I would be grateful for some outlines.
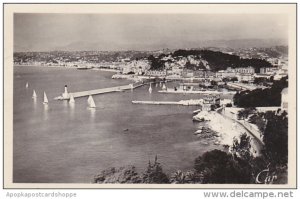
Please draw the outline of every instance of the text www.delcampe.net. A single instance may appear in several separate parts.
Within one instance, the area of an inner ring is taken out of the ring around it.
[[[208,192],[203,192],[204,197],[207,198],[263,198],[261,199],[270,198],[293,198],[293,192],[291,191],[280,191],[276,192],[266,191],[210,191]]]

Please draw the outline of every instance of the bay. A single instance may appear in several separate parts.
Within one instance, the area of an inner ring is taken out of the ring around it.
[[[132,104],[131,100],[153,100],[178,101],[184,99],[198,99],[201,95],[179,95],[158,93],[160,86],[152,85],[153,92],[149,94],[147,85],[131,91],[119,92],[97,95],[93,96],[97,108],[93,111],[87,107],[87,97],[75,98],[75,105],[71,106],[67,101],[57,101],[53,98],[62,94],[64,85],[68,85],[69,92],[81,91],[130,84],[129,80],[110,79],[114,73],[89,70],[83,71],[72,69],[23,66],[14,66],[13,128],[13,182],[18,183],[90,183],[95,175],[107,168],[129,165],[135,165],[139,172],[145,170],[149,160],[153,161],[156,155],[164,170],[168,174],[179,169],[184,170],[193,168],[194,159],[206,151],[221,147],[203,141],[193,135],[199,124],[192,122],[192,111],[198,108],[194,106],[161,105],[144,105]],[[49,98],[49,106],[42,105],[44,90]],[[32,99],[33,88],[38,96],[36,100]],[[30,83],[29,88],[25,88],[26,82]],[[168,83],[171,88],[173,83]]]

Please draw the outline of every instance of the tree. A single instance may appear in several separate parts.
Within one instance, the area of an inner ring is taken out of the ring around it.
[[[228,107],[232,107],[232,104],[230,103],[228,103],[224,106]]]
[[[260,131],[261,132],[263,133],[265,129],[266,123],[265,118],[264,120],[264,115],[266,114],[262,113],[259,112],[254,114],[249,118],[249,122],[256,125]]]
[[[254,80],[254,84],[264,85],[271,80],[268,79],[263,77],[256,77]]]
[[[234,82],[238,81],[238,78],[237,77],[233,77],[229,80]]]
[[[199,67],[197,65],[189,63],[191,62],[189,61],[188,60],[185,66],[187,69],[194,70],[198,70]]]
[[[213,80],[210,81],[210,82],[212,86],[217,86],[217,82]]]
[[[247,135],[247,133],[244,133],[240,135],[240,139],[234,138],[232,148],[232,153],[239,158],[240,158],[246,161],[249,161],[253,158],[251,152],[250,153],[251,146],[251,142],[250,144],[251,139],[250,136]]]
[[[177,171],[172,174],[171,173],[170,182],[172,184],[189,184],[202,183],[202,176],[200,175],[196,172],[192,170],[186,171],[186,172],[179,170],[177,170]]]
[[[205,60],[209,65],[211,70],[214,71],[225,70],[229,67],[235,68],[240,67],[247,67],[252,66],[258,73],[261,67],[273,67],[268,61],[260,59],[243,59],[236,55],[232,55],[221,52],[208,50],[180,50],[182,49],[172,52],[171,56],[176,59],[181,56],[186,57],[192,55],[198,59]],[[161,54],[156,58],[152,55],[149,56],[148,59],[151,63],[151,70],[162,70],[165,62],[161,59],[167,55]],[[206,69],[206,67],[200,61],[200,64],[196,65],[187,62],[186,67],[193,70]]]
[[[256,111],[257,110],[253,107],[249,107],[245,108],[239,111],[238,114],[238,118],[241,119],[247,119],[249,115],[254,114]]]
[[[261,89],[257,89],[250,91],[248,90],[236,93],[234,96],[233,101],[234,99],[234,104],[239,107],[263,107],[276,106],[280,106],[281,102],[281,92],[284,88],[288,87],[288,83],[287,78],[289,77],[284,77],[280,80],[276,81],[275,80],[271,88]]]
[[[218,150],[214,150],[205,153],[201,156],[195,159],[195,163],[194,166],[195,170],[203,175],[203,183],[250,183],[252,178],[251,171],[247,162],[240,159],[234,160],[233,156],[222,151]]]
[[[263,135],[263,140],[265,144],[264,147],[264,153],[267,158],[271,164],[271,165],[276,166],[284,166],[287,164],[288,158],[288,120],[286,112],[284,112],[281,114],[276,114],[274,111],[272,114],[270,113],[266,115],[267,124]]]
[[[148,166],[145,172],[143,173],[142,178],[143,183],[152,184],[165,184],[169,183],[169,180],[167,176],[163,171],[161,166],[159,162],[157,162],[157,155],[153,164],[149,161]]]
[[[148,58],[149,61],[151,66],[150,70],[163,70],[164,66],[164,63],[166,63],[158,58],[156,58],[152,55],[151,54]]]
[[[142,180],[136,171],[135,167],[131,165],[123,167],[121,167],[117,169],[113,167],[102,171],[102,172],[94,177],[93,182],[94,183],[102,184],[105,183],[119,183],[123,184],[124,183],[129,184],[136,183],[140,183],[143,181]]]

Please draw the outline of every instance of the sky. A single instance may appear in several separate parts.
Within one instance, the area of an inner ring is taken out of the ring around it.
[[[16,13],[14,16],[14,52],[27,51],[42,51],[65,50],[98,50],[102,51],[129,50],[157,50],[167,48],[171,49],[184,48],[193,48],[200,47],[208,41],[225,40],[266,39],[276,39],[287,40],[288,21],[286,17],[282,15],[268,14],[257,14],[253,15],[245,14],[40,14]]]

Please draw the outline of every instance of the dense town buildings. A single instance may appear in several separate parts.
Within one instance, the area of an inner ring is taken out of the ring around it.
[[[252,84],[256,78],[262,78],[269,79],[273,77],[275,81],[280,79],[288,74],[288,61],[287,56],[285,53],[275,56],[271,56],[269,52],[275,49],[266,49],[248,48],[250,49],[229,50],[225,53],[232,55],[237,55],[245,59],[257,58],[258,59],[263,59],[269,62],[273,67],[261,65],[258,72],[253,66],[242,67],[236,66],[228,67],[222,70],[211,70],[211,64],[200,55],[174,56],[169,50],[169,54],[160,54],[156,52],[138,52],[134,51],[118,52],[99,52],[95,51],[85,52],[38,52],[16,53],[14,55],[14,65],[20,65],[45,66],[57,66],[70,68],[87,69],[93,68],[98,69],[109,69],[117,71],[121,74],[126,75],[131,75],[178,78],[202,78],[213,79],[221,84],[222,80],[239,82]],[[154,69],[153,70],[151,62],[147,56],[153,55],[154,58],[162,62],[162,68]]]

